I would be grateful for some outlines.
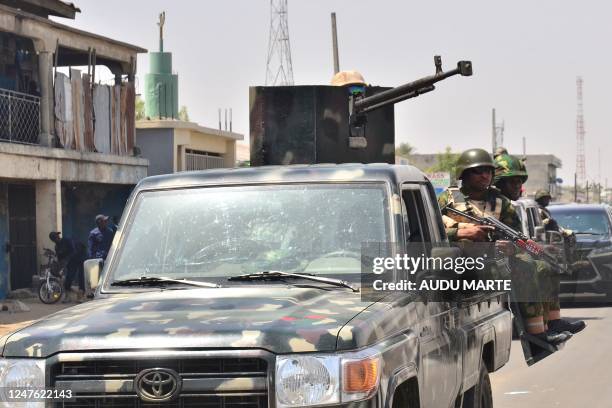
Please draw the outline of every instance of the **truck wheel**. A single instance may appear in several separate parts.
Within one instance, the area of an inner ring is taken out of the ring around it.
[[[481,361],[481,365],[479,379],[478,383],[471,389],[465,392],[463,404],[463,408],[493,408],[492,390],[489,375],[484,361]]]

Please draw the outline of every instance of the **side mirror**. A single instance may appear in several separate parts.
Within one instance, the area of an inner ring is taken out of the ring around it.
[[[96,289],[99,284],[101,272],[103,265],[103,259],[89,259],[84,262],[84,280],[86,293],[90,293],[92,291]]]
[[[543,226],[535,226],[534,230],[535,240],[541,242],[545,242],[546,238],[546,234],[545,227]]]

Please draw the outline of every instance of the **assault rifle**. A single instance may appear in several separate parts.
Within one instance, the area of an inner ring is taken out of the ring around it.
[[[494,217],[490,216],[480,217],[474,216],[447,205],[441,211],[449,211],[465,218],[479,225],[484,225],[493,227],[498,235],[501,239],[510,241],[518,248],[524,250],[531,255],[550,264],[557,272],[565,274],[567,271],[558,261],[555,257],[544,251],[544,248],[522,233],[506,225]]]

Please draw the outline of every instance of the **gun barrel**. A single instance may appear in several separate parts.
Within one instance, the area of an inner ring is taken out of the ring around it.
[[[433,90],[432,86],[436,83],[452,76],[460,74],[464,76],[468,76],[472,75],[472,66],[470,61],[461,61],[457,64],[457,68],[444,72],[440,72],[388,90],[362,99],[355,102],[355,112],[360,113],[378,108],[388,104],[402,101]]]

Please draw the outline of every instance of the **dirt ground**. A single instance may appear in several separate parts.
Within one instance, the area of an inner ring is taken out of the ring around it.
[[[29,299],[20,299],[31,309],[27,312],[20,312],[0,311],[0,336],[16,330],[28,324],[33,321],[61,310],[75,305],[75,303],[69,303],[67,304],[59,303],[51,305],[46,305],[40,302],[39,298],[33,298]],[[6,304],[11,301],[5,301],[4,303]]]

